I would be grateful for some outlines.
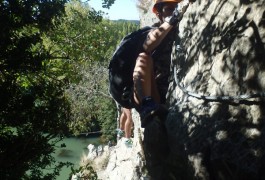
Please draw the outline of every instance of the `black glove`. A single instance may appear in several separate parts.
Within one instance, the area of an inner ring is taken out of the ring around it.
[[[175,10],[173,12],[172,16],[169,16],[165,18],[165,22],[166,22],[173,26],[176,26],[181,19],[181,15],[179,11],[178,10],[178,5],[176,5]]]

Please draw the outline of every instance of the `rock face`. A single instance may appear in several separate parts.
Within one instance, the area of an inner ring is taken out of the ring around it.
[[[264,124],[265,120],[265,27],[265,0],[252,1],[234,0],[196,0],[188,9],[180,24],[180,32],[174,47],[171,86],[168,93],[169,104],[171,109],[166,122],[166,126],[171,151],[170,160],[171,167],[178,167],[185,163],[185,166],[172,172],[176,179],[188,172],[194,175],[189,179],[262,179],[265,166],[265,128]]]
[[[133,143],[132,147],[127,147],[124,142],[124,138],[120,139],[115,146],[109,147],[104,147],[100,154],[95,146],[91,145],[88,146],[89,152],[87,156],[83,158],[83,161],[91,162],[93,167],[97,173],[99,180],[130,180],[149,179],[148,174],[145,168],[145,157],[143,149],[142,140],[143,130],[140,126],[140,122],[138,113],[134,109],[132,110],[134,125],[134,135],[132,139]]]
[[[104,179],[145,179],[149,179],[146,172],[154,179],[208,179],[225,180],[264,179],[265,161],[265,53],[265,0],[196,0],[187,10],[180,24],[180,30],[173,48],[172,75],[170,87],[168,94],[168,104],[170,108],[170,112],[164,123],[156,119],[144,132],[139,125],[139,118],[134,118],[135,129],[134,134],[134,146],[130,152],[122,148],[119,143],[111,152],[105,175],[110,174]],[[155,21],[154,14],[143,14],[141,21],[141,26],[150,25]],[[132,169],[125,176],[126,168]],[[124,157],[120,158],[123,152]]]

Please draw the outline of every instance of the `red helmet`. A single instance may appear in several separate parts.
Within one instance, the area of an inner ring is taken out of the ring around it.
[[[178,3],[182,1],[183,0],[154,0],[154,5],[152,10],[156,15],[158,11],[157,10],[157,6],[155,6],[159,3],[165,2],[169,2]]]

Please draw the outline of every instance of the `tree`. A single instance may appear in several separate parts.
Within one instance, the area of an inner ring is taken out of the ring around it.
[[[1,179],[12,179],[31,178],[35,179],[46,178],[52,179],[56,175],[63,164],[58,164],[52,173],[44,175],[42,170],[51,164],[54,160],[51,154],[54,150],[54,143],[57,141],[50,141],[53,139],[66,128],[65,123],[67,116],[68,106],[63,95],[63,88],[64,82],[60,81],[56,74],[47,74],[47,68],[44,64],[49,58],[49,54],[45,49],[42,43],[41,35],[52,27],[52,19],[64,12],[64,5],[66,0],[49,1],[33,0],[26,1],[14,0],[8,1],[4,0],[0,2],[0,69],[0,97],[1,101],[0,108],[0,169]]]
[[[78,72],[78,68],[83,65],[79,61],[79,57],[75,54],[83,51],[81,45],[79,50],[76,46],[69,44],[68,49],[64,48],[64,52],[60,49],[64,45],[49,46],[49,43],[55,43],[45,38],[60,24],[54,24],[54,17],[61,17],[64,13],[64,6],[67,0],[48,1],[38,0],[29,0],[25,1],[17,0],[1,0],[0,5],[0,99],[0,169],[1,179],[54,179],[59,173],[61,166],[70,164],[58,163],[52,171],[44,174],[43,170],[51,166],[55,161],[51,154],[54,150],[58,141],[60,140],[60,136],[68,132],[68,125],[71,123],[69,99],[65,91],[69,84],[69,82],[74,83],[80,82],[81,76],[72,73]],[[100,12],[92,11],[85,16],[95,21],[101,21]],[[96,52],[96,46],[104,44],[103,38],[98,45],[98,41],[91,41],[93,52]],[[81,58],[81,62],[83,61],[87,62],[87,58]],[[101,55],[97,54],[98,59],[103,59]],[[74,39],[80,37],[66,36]],[[112,0],[103,2],[107,3],[113,2]],[[64,38],[63,33],[59,38]],[[80,14],[72,12],[77,16]],[[66,35],[71,35],[71,31]],[[99,33],[97,39],[101,37]],[[67,55],[63,54],[67,51]]]
[[[58,19],[53,23],[58,24],[46,37],[46,48],[51,50],[51,54],[56,57],[61,57],[61,59],[69,59],[69,62],[64,65],[63,67],[71,66],[69,72],[73,72],[69,77],[69,88],[66,89],[66,94],[71,105],[70,116],[71,121],[70,122],[69,127],[75,135],[83,132],[98,131],[100,127],[106,136],[104,137],[110,137],[108,134],[114,135],[116,124],[115,118],[116,112],[115,113],[116,107],[108,92],[108,72],[107,68],[111,57],[119,41],[128,33],[139,28],[138,24],[127,22],[115,22],[108,20],[102,18],[103,12],[97,12],[87,4],[78,1],[74,1],[66,4],[66,15],[62,18]],[[110,106],[105,106],[107,104]]]

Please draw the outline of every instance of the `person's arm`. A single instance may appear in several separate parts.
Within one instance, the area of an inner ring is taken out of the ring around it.
[[[158,46],[168,33],[173,27],[173,26],[166,22],[164,22],[160,27],[153,30],[148,33],[147,38],[143,45],[145,52],[150,53]]]
[[[146,53],[151,53],[161,42],[172,28],[176,26],[179,22],[180,18],[180,14],[178,8],[178,4],[175,8],[175,9],[171,16],[165,18],[165,22],[157,28],[149,32],[145,41],[143,45],[143,47]]]
[[[192,3],[197,0],[186,0],[186,1],[181,8],[181,9],[178,10],[178,6],[176,6],[172,16],[167,18],[166,18],[165,22],[160,27],[149,32],[145,41],[143,45],[145,52],[150,53],[158,46],[168,33],[171,29],[177,25],[182,18],[187,9],[189,5],[189,3]]]

